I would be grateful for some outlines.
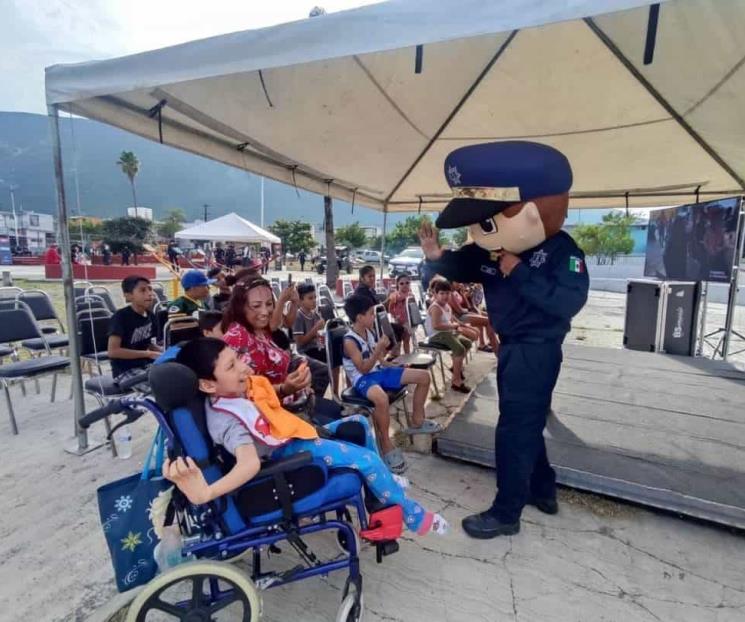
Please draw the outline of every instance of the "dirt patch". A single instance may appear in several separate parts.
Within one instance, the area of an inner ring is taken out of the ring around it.
[[[633,506],[598,495],[571,489],[561,488],[558,495],[560,502],[565,504],[584,509],[596,516],[603,518],[629,518],[638,513],[639,509]]]

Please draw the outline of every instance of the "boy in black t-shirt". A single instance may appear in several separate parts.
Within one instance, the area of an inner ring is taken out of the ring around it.
[[[125,299],[130,304],[119,310],[111,317],[108,344],[108,353],[114,378],[119,381],[141,371],[160,355],[161,350],[151,343],[156,334],[155,325],[155,317],[151,310],[155,297],[149,280],[145,277],[133,275],[122,280],[122,289]]]

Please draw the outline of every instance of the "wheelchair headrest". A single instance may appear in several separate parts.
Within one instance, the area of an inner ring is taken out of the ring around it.
[[[171,361],[151,366],[149,377],[149,383],[155,400],[164,411],[169,412],[177,408],[190,405],[198,393],[198,379],[192,370],[181,364]]]

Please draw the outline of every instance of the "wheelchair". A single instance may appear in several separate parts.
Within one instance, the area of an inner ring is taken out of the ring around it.
[[[375,506],[372,495],[365,495],[363,478],[355,471],[340,469],[329,471],[324,463],[305,451],[281,460],[265,462],[256,477],[234,493],[204,505],[194,506],[174,488],[165,523],[178,525],[183,543],[181,554],[186,560],[152,579],[133,600],[126,618],[126,622],[147,622],[155,619],[213,621],[230,612],[230,620],[257,621],[261,616],[260,591],[336,571],[348,573],[336,618],[337,622],[359,622],[365,607],[359,557],[360,539],[374,546],[378,564],[388,555],[397,552],[404,519],[400,506]],[[220,453],[207,432],[204,401],[198,392],[197,378],[191,370],[173,361],[151,366],[149,376],[152,397],[121,397],[82,417],[80,424],[85,427],[112,414],[124,414],[124,422],[132,422],[148,412],[154,416],[164,434],[169,457],[190,456],[201,468],[209,484],[220,478],[230,467],[230,457]],[[309,548],[303,537],[331,531],[340,552],[335,559],[322,559]],[[264,569],[265,558],[283,552],[277,545],[283,543],[284,550],[293,549],[300,562],[290,570],[274,571]],[[364,432],[356,437],[357,422],[348,422],[346,433],[339,429],[338,439],[364,444]],[[229,562],[240,559],[250,560],[250,573]],[[359,539],[350,510],[354,510],[359,531]]]

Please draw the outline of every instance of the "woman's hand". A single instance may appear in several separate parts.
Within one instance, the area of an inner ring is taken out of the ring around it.
[[[277,302],[283,305],[288,302],[299,302],[299,296],[294,282],[281,292]]]
[[[285,395],[291,395],[310,386],[311,382],[311,374],[310,369],[306,362],[302,362],[295,371],[288,374],[283,383]]]
[[[196,464],[191,457],[184,458],[180,457],[173,461],[166,459],[163,464],[162,470],[162,474],[164,478],[174,483],[177,487],[187,498],[192,503],[196,505],[205,504],[212,500],[211,490],[209,484],[207,483],[201,470]]]

